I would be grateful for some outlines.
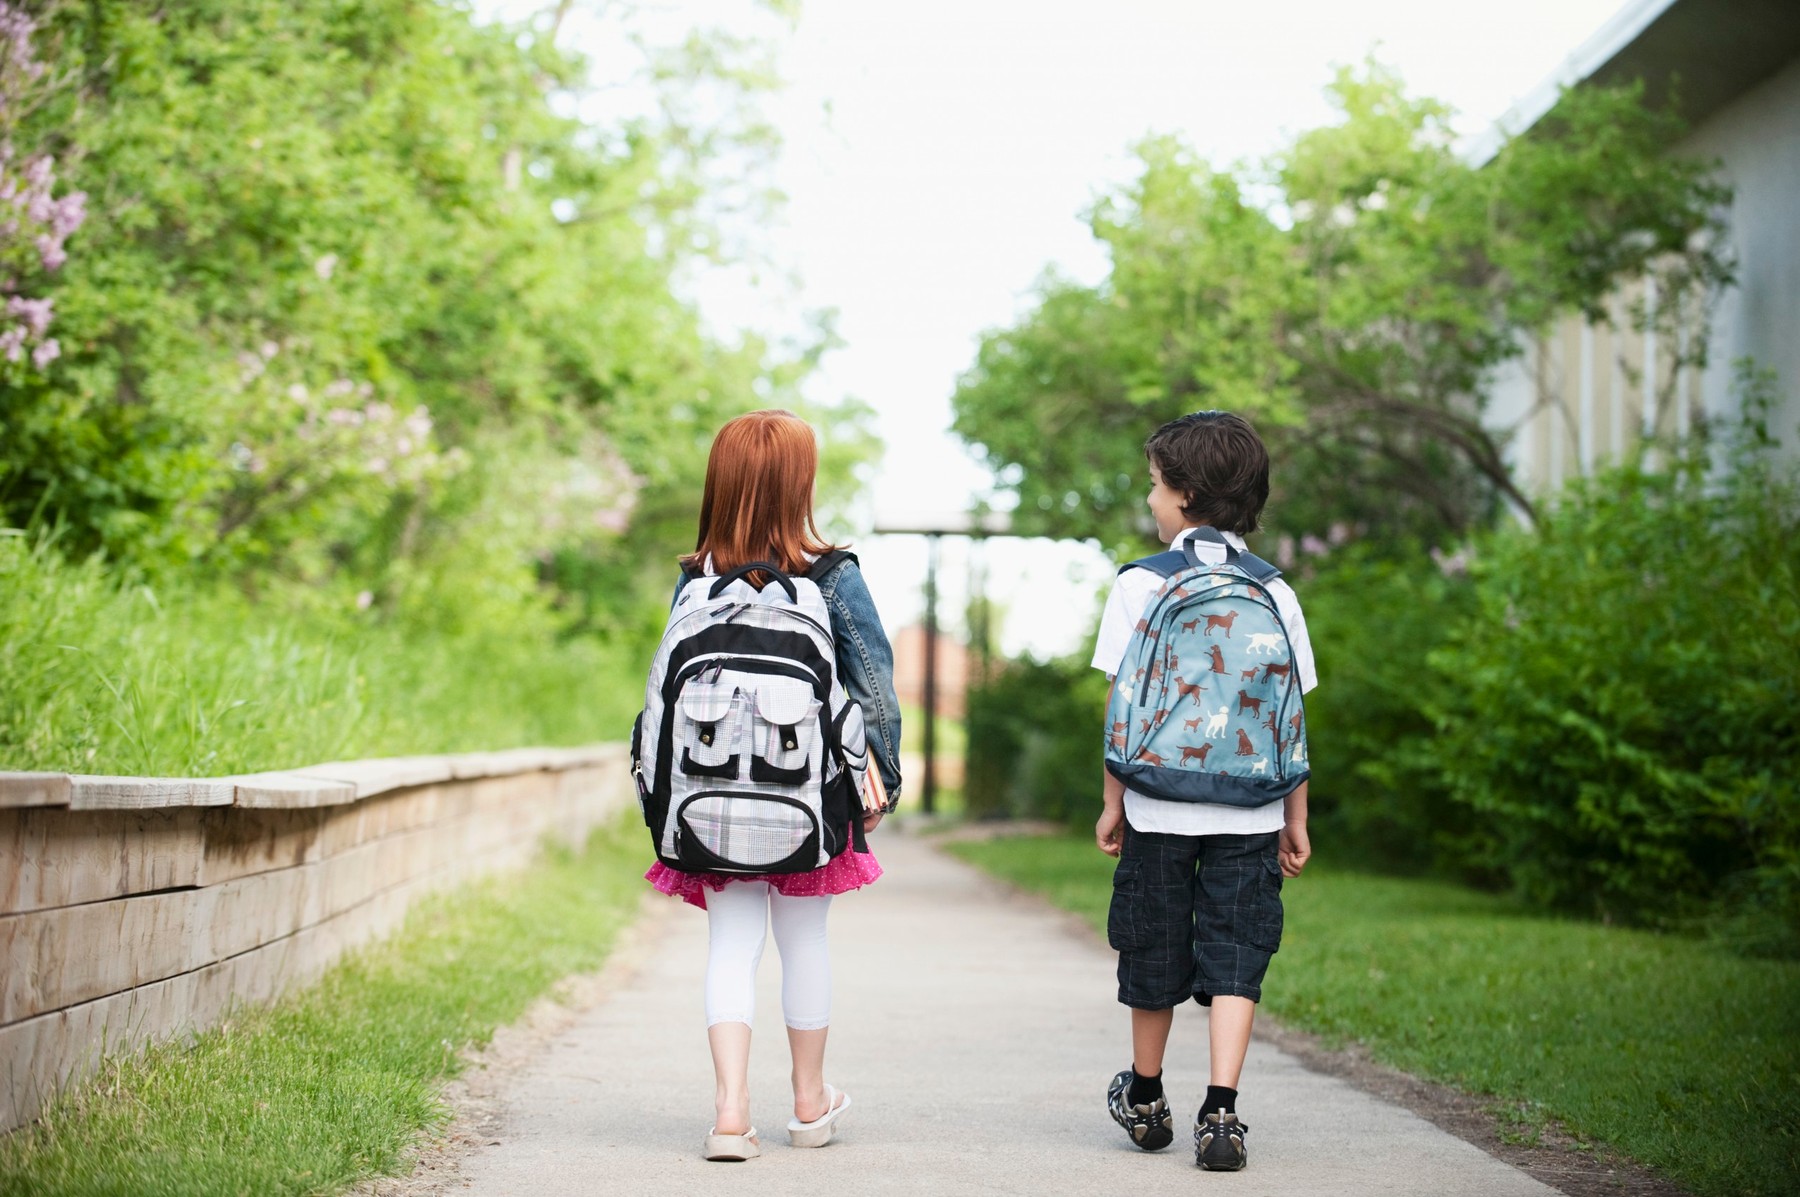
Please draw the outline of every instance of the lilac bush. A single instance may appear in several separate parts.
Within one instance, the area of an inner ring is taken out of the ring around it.
[[[0,354],[8,363],[19,364],[29,351],[32,366],[41,371],[61,355],[60,343],[48,333],[55,315],[52,298],[30,296],[27,291],[61,268],[67,260],[66,242],[86,219],[86,193],[77,190],[55,197],[56,159],[50,152],[23,152],[14,142],[15,127],[46,85],[47,66],[37,58],[32,40],[38,25],[31,15],[6,0],[0,0],[0,297],[4,297],[4,315],[0,319]]]

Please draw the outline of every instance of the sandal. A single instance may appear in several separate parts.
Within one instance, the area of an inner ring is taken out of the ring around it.
[[[825,1084],[828,1111],[818,1119],[811,1122],[802,1123],[796,1119],[789,1122],[788,1129],[791,1146],[799,1148],[813,1148],[825,1146],[832,1138],[835,1130],[852,1103],[849,1095],[838,1091],[830,1085]]]
[[[744,1134],[718,1134],[715,1129],[706,1135],[703,1145],[703,1158],[709,1161],[745,1161],[761,1156],[756,1128],[752,1127]]]

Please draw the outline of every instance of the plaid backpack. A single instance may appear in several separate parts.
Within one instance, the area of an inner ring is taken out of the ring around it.
[[[648,677],[643,710],[633,728],[631,755],[640,804],[660,861],[686,872],[784,873],[814,870],[852,845],[864,850],[859,800],[869,762],[863,714],[835,676],[835,646],[829,613],[817,582],[851,554],[836,550],[815,562],[806,575],[791,577],[769,562],[750,563],[719,577],[688,573],[677,595]],[[758,591],[746,576],[758,570],[769,578]]]
[[[1226,561],[1216,565],[1201,562],[1190,538],[1181,548],[1136,561],[1122,569],[1146,568],[1165,578],[1132,635],[1108,701],[1105,761],[1108,770],[1136,792],[1158,799],[1253,807],[1284,797],[1309,776],[1301,686],[1287,634],[1267,584],[1280,576],[1276,567],[1230,545],[1215,529],[1202,528],[1197,538],[1226,546]]]

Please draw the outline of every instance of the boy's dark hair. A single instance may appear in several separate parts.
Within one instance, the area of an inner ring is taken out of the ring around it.
[[[1240,416],[1220,410],[1190,413],[1161,426],[1145,443],[1145,455],[1157,468],[1165,485],[1190,497],[1182,512],[1191,522],[1242,535],[1254,532],[1269,494],[1269,459],[1267,450],[1252,426]]]

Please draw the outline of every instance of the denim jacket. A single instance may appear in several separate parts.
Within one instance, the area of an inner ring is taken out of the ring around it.
[[[855,558],[848,558],[828,571],[818,584],[831,616],[833,637],[836,644],[836,670],[849,696],[862,707],[874,757],[891,805],[897,804],[903,788],[899,762],[901,714],[894,683],[893,651]],[[677,579],[677,598],[685,579]]]

